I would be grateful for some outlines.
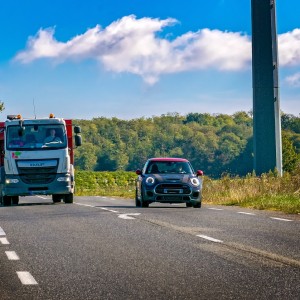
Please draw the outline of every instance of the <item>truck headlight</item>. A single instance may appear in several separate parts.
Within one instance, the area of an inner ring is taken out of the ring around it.
[[[69,182],[70,181],[70,177],[59,177],[58,176],[57,181],[62,182]]]
[[[5,182],[7,184],[14,184],[19,183],[19,180],[17,179],[6,179]]]
[[[155,183],[155,179],[154,178],[150,176],[150,178],[149,176],[146,180],[146,184],[149,185],[153,185]]]
[[[190,180],[192,184],[192,185],[197,186],[201,185],[200,184],[200,182],[198,178],[191,178]]]

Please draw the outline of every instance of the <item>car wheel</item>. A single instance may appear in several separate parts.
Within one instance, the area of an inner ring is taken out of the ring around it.
[[[195,204],[194,203],[193,208],[201,208],[201,202],[199,202]]]
[[[190,202],[186,202],[186,207],[189,207],[187,208],[192,207],[192,204]]]
[[[135,203],[136,207],[141,207],[141,203],[139,199],[138,198],[138,193],[136,188],[135,199]]]
[[[148,202],[144,200],[144,196],[142,195],[144,195],[143,191],[143,187],[141,191],[141,192],[140,207],[144,207],[143,208],[149,207],[149,203]]]

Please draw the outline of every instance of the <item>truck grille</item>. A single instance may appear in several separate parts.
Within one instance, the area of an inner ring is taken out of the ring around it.
[[[57,166],[53,167],[36,168],[18,168],[19,170],[20,177],[23,182],[27,184],[46,184],[50,183],[55,179],[57,171]]]
[[[177,184],[158,184],[156,187],[155,191],[157,194],[174,195],[188,195],[191,193],[191,189],[188,185],[184,184],[179,184],[175,183]]]

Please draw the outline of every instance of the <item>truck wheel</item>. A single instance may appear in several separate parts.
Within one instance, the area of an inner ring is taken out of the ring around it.
[[[3,206],[11,206],[11,201],[12,203],[11,199],[12,200],[10,196],[3,196]]]
[[[58,194],[53,194],[52,197],[53,203],[56,203],[61,202],[62,196]]]
[[[73,193],[68,194],[64,195],[64,202],[70,204],[68,203],[73,203]]]
[[[19,196],[13,196],[11,197],[12,199],[12,204],[14,205],[18,205],[19,203]]]

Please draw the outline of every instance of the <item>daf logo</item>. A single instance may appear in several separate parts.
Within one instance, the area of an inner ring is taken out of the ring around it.
[[[40,167],[44,166],[44,163],[30,163],[30,167]]]

